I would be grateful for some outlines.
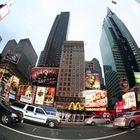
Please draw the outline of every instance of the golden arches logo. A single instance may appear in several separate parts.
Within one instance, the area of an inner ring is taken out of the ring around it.
[[[81,110],[82,108],[80,102],[74,103],[75,102],[71,102],[68,108],[68,110]]]

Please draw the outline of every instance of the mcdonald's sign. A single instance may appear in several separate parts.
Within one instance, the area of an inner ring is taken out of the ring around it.
[[[83,108],[83,106],[82,108],[80,102],[74,103],[75,102],[71,102],[69,105],[68,110],[82,110]]]

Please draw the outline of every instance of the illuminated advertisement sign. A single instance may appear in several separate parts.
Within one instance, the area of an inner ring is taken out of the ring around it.
[[[21,55],[10,50],[8,50],[4,58],[4,60],[10,61],[11,62],[17,64],[19,60]]]
[[[0,81],[1,83],[2,79],[5,69],[0,69]]]
[[[16,94],[18,90],[19,82],[20,81],[18,77],[14,76],[12,76],[10,80],[10,84],[11,90],[10,91],[11,93],[15,93]]]
[[[19,100],[23,102],[30,103],[32,103],[35,95],[36,89],[36,87],[35,86],[25,85],[20,85],[19,88],[17,96],[17,100]]]
[[[48,87],[46,89],[44,101],[44,105],[53,104],[54,101],[55,89],[56,88]]]
[[[5,96],[3,97],[8,97],[9,92],[10,90],[10,86],[5,83],[0,83],[0,95]]]
[[[135,109],[136,105],[136,101],[135,92],[129,92],[125,93],[122,97],[122,99],[124,103],[124,109],[133,108],[134,107]]]
[[[116,108],[116,112],[122,112],[122,111],[124,108],[124,101],[120,101],[116,102],[116,106],[115,104]]]
[[[129,86],[128,79],[125,77],[124,77],[120,78],[120,80],[121,90],[125,93],[129,91]]]
[[[108,103],[107,96],[107,91],[99,90],[86,90],[81,93],[83,93],[83,97],[85,97],[85,107],[107,107]]]
[[[39,104],[43,105],[44,101],[44,99],[46,92],[46,88],[44,87],[38,87],[37,89],[35,101],[35,104]]]
[[[95,73],[91,73],[88,71],[87,73],[86,71],[85,78],[85,89],[100,89],[100,83],[99,78],[99,74]]]
[[[58,68],[41,67],[40,67],[36,67],[32,69],[31,74],[31,79],[32,85],[44,86],[49,87],[56,87],[58,75]]]
[[[135,80],[136,84],[140,84],[140,72],[134,72]]]
[[[85,108],[82,107],[80,102],[75,102],[77,103],[71,102],[69,105],[68,110],[83,110]]]
[[[12,76],[14,75],[9,71],[5,69],[3,74],[2,81],[5,83],[10,85]]]

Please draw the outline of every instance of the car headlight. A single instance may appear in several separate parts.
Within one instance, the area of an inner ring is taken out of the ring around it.
[[[11,116],[13,117],[17,117],[18,116],[14,113],[13,112]]]

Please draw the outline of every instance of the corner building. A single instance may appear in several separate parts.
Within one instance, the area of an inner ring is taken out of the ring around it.
[[[57,105],[55,105],[59,108],[61,104],[61,109],[68,109],[70,102],[81,102],[82,97],[83,96],[79,93],[85,89],[85,69],[85,65],[84,46],[84,42],[82,41],[65,41],[64,44],[61,57],[59,72],[58,80],[57,85],[56,99]]]
[[[139,49],[135,41],[130,33],[127,28],[121,20],[117,17],[115,13],[113,13],[108,7],[107,15],[104,20],[103,24],[101,37],[100,40],[100,47],[103,63],[106,87],[109,95],[109,103],[110,105],[114,105],[116,101],[121,100],[122,94],[126,92],[135,85],[134,71],[135,72],[139,72],[140,70],[140,58]],[[129,83],[124,83],[123,85],[123,80],[125,80]],[[128,86],[127,88],[124,86]]]

